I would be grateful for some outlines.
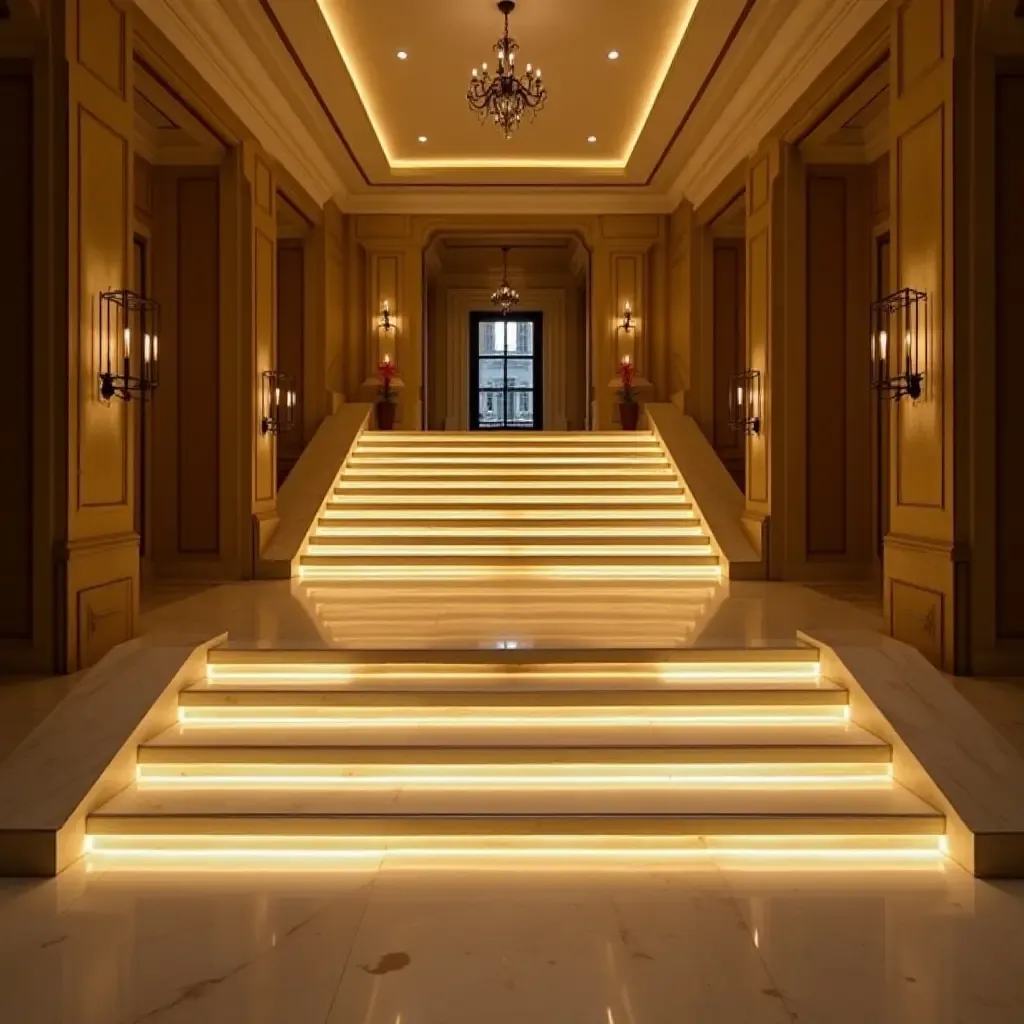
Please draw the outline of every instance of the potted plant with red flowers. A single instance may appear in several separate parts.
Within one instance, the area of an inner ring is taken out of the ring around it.
[[[640,408],[637,398],[637,393],[633,386],[634,376],[634,367],[628,355],[623,358],[619,368],[620,388],[618,394],[620,401],[620,417],[622,428],[626,430],[635,431],[638,425]]]
[[[396,409],[397,392],[391,385],[396,372],[396,368],[389,355],[385,355],[378,368],[378,373],[381,385],[378,391],[378,401],[376,405],[377,425],[379,430],[392,430],[394,425]]]

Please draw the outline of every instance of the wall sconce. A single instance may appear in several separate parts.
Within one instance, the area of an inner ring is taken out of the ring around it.
[[[391,313],[388,300],[384,300],[382,304],[378,322],[378,328],[386,332],[390,331],[394,329],[394,325],[391,318]]]
[[[888,392],[895,401],[906,395],[915,401],[921,397],[923,376],[920,359],[921,318],[927,294],[909,288],[905,288],[871,303],[873,330],[871,341],[871,387],[880,392]],[[895,374],[890,375],[889,368],[895,363]],[[893,348],[893,338],[902,340]]]
[[[99,390],[101,399],[108,401],[116,397],[127,403],[135,394],[144,398],[159,385],[159,352],[160,310],[159,303],[128,290],[101,292],[99,307],[99,336],[100,358]],[[133,374],[133,358],[141,363],[139,375]]]
[[[620,329],[625,332],[631,332],[633,329],[633,316],[630,303],[628,300],[625,304],[621,319]]]
[[[261,376],[261,431],[263,435],[281,433],[292,429],[295,423],[295,413],[297,397],[293,378],[288,374],[275,370],[265,370]]]
[[[750,369],[730,377],[730,425],[734,431],[749,435],[759,435],[761,430],[761,371]]]

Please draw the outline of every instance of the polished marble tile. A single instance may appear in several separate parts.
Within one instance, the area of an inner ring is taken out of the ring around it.
[[[1024,883],[979,883],[950,864],[910,870],[738,869],[712,857],[681,868],[610,871],[422,871],[389,864],[342,872],[96,872],[77,865],[56,880],[0,885],[0,1019],[37,1024],[280,1024],[523,1024],[716,1024],[736,1021],[745,1024],[1012,1024],[1024,1018],[1024,976],[1018,967],[1024,942]]]

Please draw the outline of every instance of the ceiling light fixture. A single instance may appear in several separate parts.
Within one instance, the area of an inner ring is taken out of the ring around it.
[[[418,142],[421,143],[426,143],[428,140],[426,136],[422,135],[418,136]]]
[[[613,61],[619,59],[620,55],[619,51],[615,50],[611,50],[608,54],[608,59]]]
[[[508,140],[519,126],[524,113],[529,112],[533,117],[543,106],[548,94],[541,82],[541,72],[527,63],[525,75],[517,76],[515,72],[515,58],[519,48],[518,43],[509,34],[508,20],[516,5],[514,0],[500,0],[497,6],[504,17],[504,34],[493,47],[498,61],[496,74],[491,78],[486,63],[482,64],[480,74],[474,67],[467,97],[470,108],[478,113],[482,124],[489,116]]]
[[[491,296],[491,301],[500,311],[503,317],[507,317],[510,312],[519,302],[520,298],[519,293],[509,284],[507,269],[507,254],[510,247],[502,247],[503,261],[503,270],[502,281],[499,287]]]
[[[406,60],[408,57],[408,53],[403,50],[398,50],[396,55],[399,60]]]
[[[597,137],[593,135],[589,136],[588,135],[587,142],[590,143],[596,143],[597,141]]]

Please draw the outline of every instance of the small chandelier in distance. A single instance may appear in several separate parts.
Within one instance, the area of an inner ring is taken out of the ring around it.
[[[548,94],[541,81],[541,71],[527,64],[525,74],[517,77],[515,69],[515,58],[519,48],[518,43],[509,34],[508,18],[516,6],[515,0],[500,0],[497,6],[504,17],[504,33],[494,46],[497,59],[497,72],[492,78],[484,62],[480,75],[474,67],[467,97],[470,108],[478,113],[481,123],[490,117],[508,140],[519,126],[524,113],[528,111],[533,117],[543,106]]]
[[[500,311],[503,317],[507,317],[510,312],[519,302],[520,298],[519,293],[509,284],[507,273],[507,254],[510,247],[502,247],[503,261],[503,273],[501,285],[491,294],[491,301]]]

